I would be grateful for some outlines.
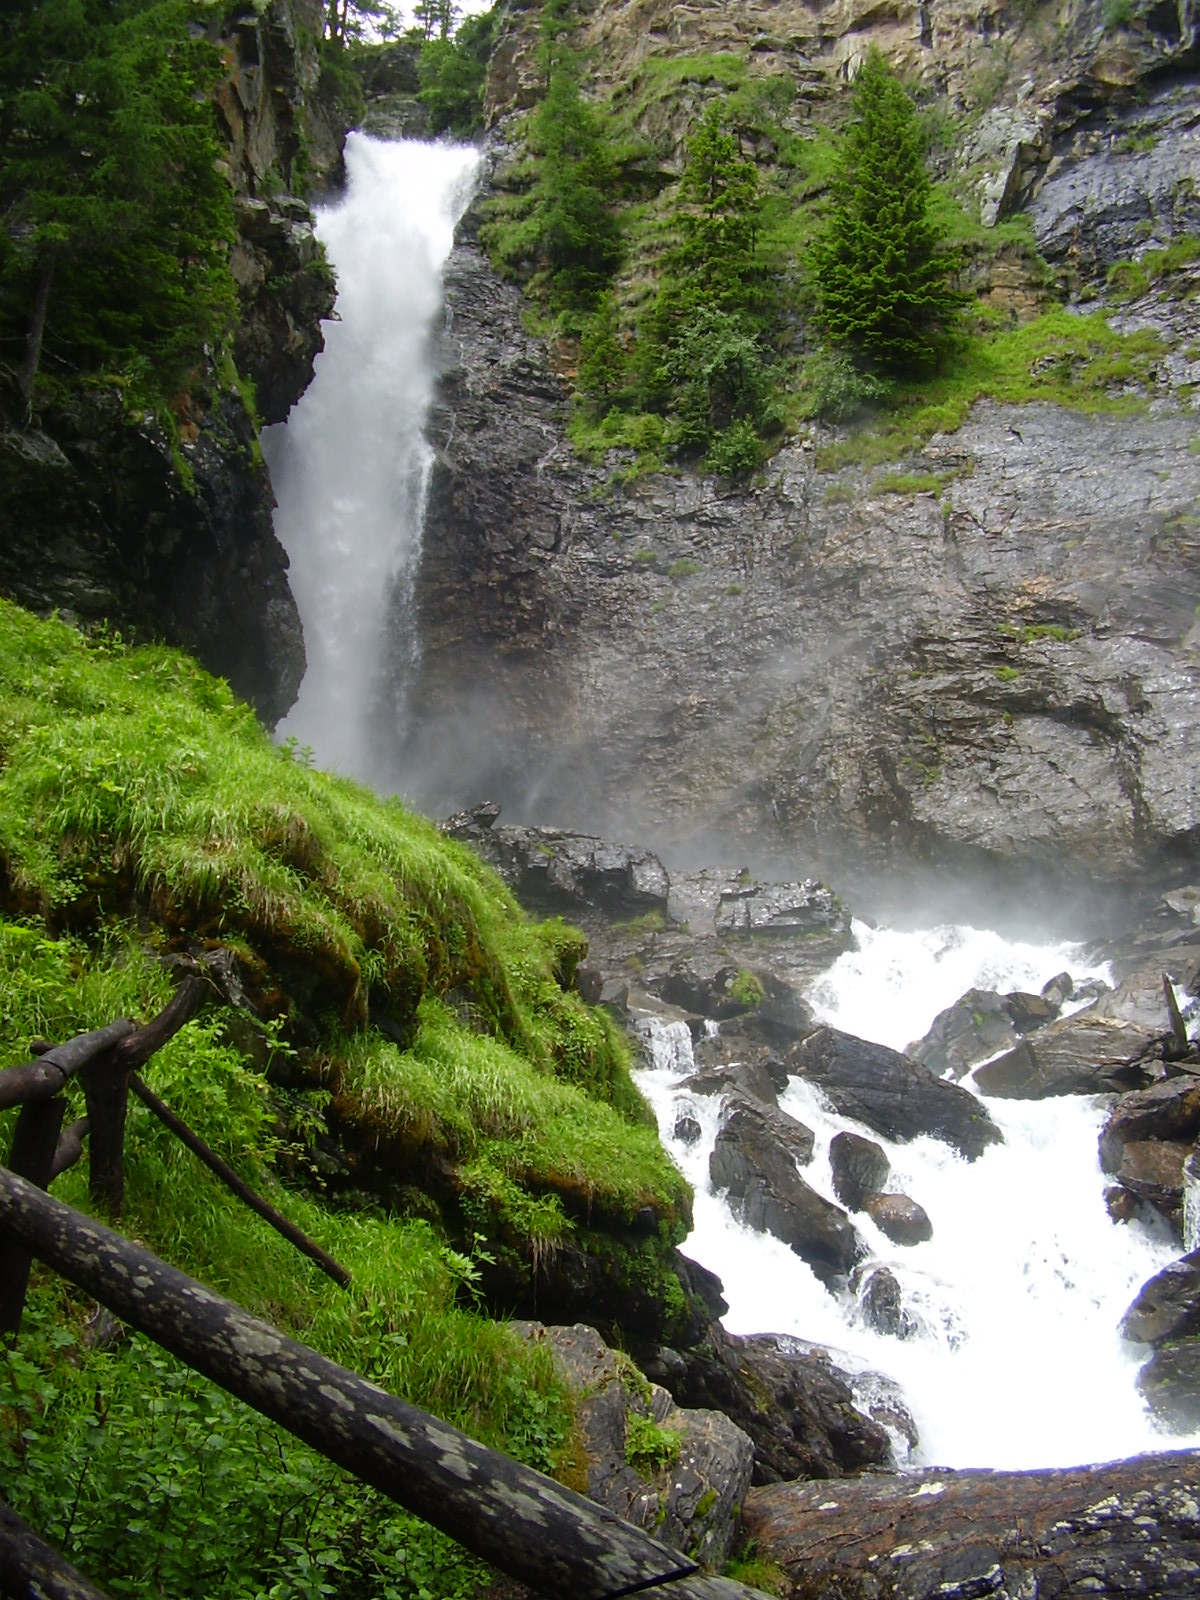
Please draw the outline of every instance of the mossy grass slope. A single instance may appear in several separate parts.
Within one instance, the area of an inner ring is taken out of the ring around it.
[[[570,1408],[544,1361],[484,1312],[494,1283],[515,1303],[545,1280],[564,1249],[590,1261],[618,1305],[628,1282],[663,1305],[663,1319],[684,1314],[669,1252],[688,1224],[690,1193],[659,1145],[615,1026],[571,989],[584,940],[564,923],[532,923],[489,869],[422,819],[275,746],[224,685],[175,652],[93,639],[0,601],[0,1066],[26,1060],[34,1038],[62,1039],[120,1016],[151,1017],[173,992],[164,954],[231,948],[255,1015],[215,1001],[148,1064],[148,1081],[203,1136],[354,1273],[349,1292],[336,1288],[227,1194],[139,1105],[130,1110],[124,1228],[176,1264],[375,1381],[544,1468],[554,1469],[569,1444]],[[49,1275],[38,1274],[28,1334],[0,1362],[0,1472],[15,1504],[117,1594],[143,1593],[165,1581],[183,1594],[358,1594],[375,1582],[362,1535],[412,1558],[412,1577],[379,1594],[470,1594],[461,1560],[371,1497],[344,1494],[326,1468],[165,1359],[127,1351],[85,1357],[79,1344],[85,1308]],[[248,1503],[266,1461],[275,1495],[300,1509],[265,1544],[247,1519],[226,1574],[180,1588],[183,1572],[205,1573],[221,1542],[199,1507],[198,1475]],[[165,1567],[148,1574],[124,1528],[125,1469],[145,1475]],[[237,1436],[252,1466],[221,1465],[200,1448],[210,1434]],[[154,1419],[176,1406],[180,1461],[165,1465]],[[200,1530],[191,1558],[167,1502],[175,1494]],[[59,1180],[55,1193],[86,1208],[86,1165]],[[300,1580],[320,1551],[327,1589]],[[6,1150],[15,1113],[0,1115],[0,1150]]]

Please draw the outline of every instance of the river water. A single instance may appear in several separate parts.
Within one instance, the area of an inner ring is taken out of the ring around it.
[[[658,1117],[662,1138],[696,1189],[695,1226],[683,1252],[720,1274],[730,1308],[722,1323],[734,1333],[779,1332],[827,1346],[853,1372],[881,1372],[899,1383],[920,1434],[911,1464],[1024,1468],[1102,1461],[1188,1442],[1155,1429],[1134,1386],[1142,1352],[1118,1338],[1119,1319],[1143,1282],[1181,1252],[1164,1229],[1109,1220],[1096,1146],[1106,1107],[1100,1098],[1073,1096],[1041,1101],[983,1100],[1005,1137],[972,1164],[932,1137],[897,1145],[831,1112],[815,1089],[793,1078],[780,1104],[818,1136],[814,1161],[802,1171],[807,1182],[833,1200],[828,1148],[835,1132],[852,1128],[882,1144],[893,1167],[887,1186],[920,1202],[933,1222],[932,1240],[906,1249],[890,1242],[863,1213],[853,1218],[870,1251],[864,1272],[887,1266],[899,1281],[912,1332],[904,1339],[878,1334],[865,1323],[854,1292],[830,1293],[784,1244],[739,1225],[708,1182],[708,1159],[721,1115],[718,1102],[683,1089],[693,1056],[687,1025],[649,1020],[642,1026],[653,1064],[638,1078]],[[857,947],[816,980],[807,997],[822,1021],[897,1049],[922,1036],[940,1011],[972,987],[1034,991],[1064,969],[1078,981],[1106,977],[1070,946],[1015,943],[987,930],[946,927],[903,932],[855,924]],[[685,1109],[702,1125],[702,1138],[690,1146],[675,1137],[676,1118]]]

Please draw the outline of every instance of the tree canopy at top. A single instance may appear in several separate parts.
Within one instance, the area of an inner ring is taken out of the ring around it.
[[[235,297],[227,260],[234,219],[231,186],[218,165],[222,154],[211,96],[220,68],[219,54],[195,26],[211,8],[179,0],[19,0],[0,17],[0,219],[0,354],[28,401],[40,369],[52,375],[116,374],[144,397],[171,396],[209,349],[220,346],[232,325]]]
[[[957,263],[945,250],[929,214],[932,187],[924,165],[925,139],[912,101],[876,50],[870,51],[853,88],[853,115],[844,135],[831,191],[832,206],[826,229],[813,250],[813,268],[821,317],[831,342],[852,349],[885,372],[900,373],[928,368],[935,362],[962,300],[950,279]]]

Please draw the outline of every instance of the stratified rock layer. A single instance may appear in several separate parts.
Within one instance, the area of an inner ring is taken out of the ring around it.
[[[1194,1595],[1200,1585],[1200,1455],[1183,1452],[1094,1467],[1030,1472],[937,1472],[818,1485],[782,1484],[753,1489],[743,1515],[758,1556],[780,1564],[790,1577],[789,1600],[981,1600],[987,1597],[1121,1596],[1126,1600],[1157,1600]]]

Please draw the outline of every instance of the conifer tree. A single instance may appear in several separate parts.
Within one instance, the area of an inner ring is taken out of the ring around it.
[[[822,321],[832,344],[853,350],[882,371],[897,374],[929,368],[936,360],[963,299],[951,281],[957,262],[944,248],[929,214],[932,187],[924,164],[924,140],[912,100],[874,49],[868,55],[853,89],[853,115],[843,138],[832,192],[832,208],[825,231],[812,250],[812,265]]]
[[[234,218],[231,187],[216,165],[221,152],[209,93],[220,68],[218,52],[192,31],[199,8],[183,0],[26,0],[0,31],[0,126],[6,158],[0,177],[0,359],[14,371],[26,403],[48,359],[56,373],[119,372],[142,397],[169,395],[203,359],[205,344],[219,349],[233,325],[234,291],[227,260]]]
[[[752,264],[760,205],[759,183],[756,166],[742,157],[736,137],[724,127],[721,102],[711,102],[688,146],[687,162],[680,186],[681,203],[676,218],[681,236],[680,263],[700,304],[731,307],[746,302],[747,278]]]

